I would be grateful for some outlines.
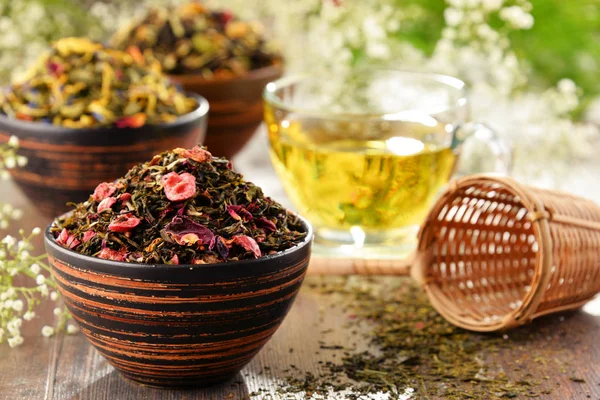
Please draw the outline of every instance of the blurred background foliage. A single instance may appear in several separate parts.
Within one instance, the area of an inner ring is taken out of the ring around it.
[[[518,30],[509,32],[513,50],[530,68],[530,82],[543,88],[551,86],[563,78],[571,78],[583,91],[584,97],[589,98],[600,95],[600,81],[597,77],[600,72],[600,0],[531,0],[533,7],[531,12],[535,19],[535,25],[529,30]],[[166,3],[154,0],[133,1],[129,0],[98,1],[84,0],[0,0],[0,79],[6,82],[10,75],[36,56],[47,43],[60,37],[74,35],[86,35],[98,40],[104,39],[126,19],[140,10],[144,4]],[[395,36],[399,42],[408,42],[426,54],[432,53],[445,25],[443,12],[447,5],[444,0],[396,0],[396,6],[402,9],[405,17]],[[353,55],[358,63],[364,55],[358,52]],[[493,27],[500,26],[500,20],[490,22]],[[248,1],[259,9],[259,2]]]

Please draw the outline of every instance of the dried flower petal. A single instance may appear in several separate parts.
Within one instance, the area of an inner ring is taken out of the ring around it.
[[[170,201],[179,201],[186,200],[194,196],[196,192],[196,178],[191,174],[186,172],[178,175],[175,171],[170,173],[162,177],[161,182],[164,188],[165,194]]]
[[[130,231],[134,228],[140,224],[141,220],[130,213],[126,213],[128,214],[119,215],[109,224],[108,229],[114,232],[126,232]]]
[[[192,245],[197,243],[207,245],[211,248],[214,246],[215,236],[211,230],[200,224],[199,224],[188,218],[183,216],[175,216],[165,227],[162,232],[170,239],[181,245]]]
[[[107,248],[102,249],[98,256],[100,258],[117,261],[125,261],[127,257],[127,253],[125,249],[121,249],[118,251],[105,247]]]
[[[96,187],[92,196],[93,200],[99,202],[100,202],[106,198],[111,196],[116,191],[116,187],[115,183],[111,182],[112,183],[103,182]]]
[[[80,241],[73,235],[68,232],[66,228],[63,228],[63,229],[56,240],[57,244],[58,244],[69,249],[72,249],[76,247],[80,244]]]
[[[100,202],[97,209],[98,213],[111,209],[112,206],[116,203],[117,199],[114,197],[107,197]]]
[[[262,229],[266,231],[267,232],[275,232],[277,228],[276,229],[276,224],[269,220],[263,217],[262,217],[255,219],[255,223],[257,227]]]
[[[235,219],[239,221],[243,220],[244,222],[248,222],[253,220],[253,216],[247,209],[240,205],[228,205],[227,208],[228,213]]]

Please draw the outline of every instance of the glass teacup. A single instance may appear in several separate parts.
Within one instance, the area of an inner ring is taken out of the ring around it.
[[[417,231],[439,191],[457,171],[458,158],[466,138],[476,138],[489,150],[477,159],[478,172],[488,171],[505,172],[509,162],[509,153],[490,128],[469,121],[468,104],[464,82],[450,76],[385,69],[360,69],[342,77],[319,75],[290,76],[268,84],[265,90],[265,120],[269,133],[271,159],[289,197],[300,213],[308,218],[315,228],[317,251],[355,253],[358,248],[364,256],[379,256],[386,251],[399,256],[414,248]]]

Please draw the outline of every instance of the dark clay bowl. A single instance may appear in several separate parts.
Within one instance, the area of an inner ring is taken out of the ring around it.
[[[282,77],[282,66],[270,66],[251,71],[247,74],[239,77],[227,78],[206,79],[200,75],[171,75],[170,79],[182,85],[184,91],[196,93],[206,98],[210,104],[210,109],[207,133],[205,144],[213,155],[231,158],[237,154],[252,137],[263,120],[263,101],[262,94],[265,87],[268,83]]]
[[[198,101],[198,108],[170,123],[159,125],[148,125],[138,128],[123,128],[109,127],[73,129],[42,123],[17,120],[0,115],[0,142],[7,142],[12,134],[19,138],[19,154],[28,158],[26,167],[10,169],[11,176],[22,190],[44,215],[53,217],[61,214],[68,210],[66,203],[85,201],[100,182],[112,181],[124,175],[133,165],[150,160],[157,153],[177,147],[189,148],[202,143],[205,134],[208,106],[206,99],[195,95]]]
[[[308,235],[302,243],[283,252],[253,260],[201,265],[152,265],[117,262],[82,255],[59,246],[48,229],[45,233],[45,244],[54,277],[67,307],[92,345],[125,377],[143,384],[166,387],[206,386],[231,378],[247,364],[276,331],[289,310],[302,283],[310,257],[312,230],[306,221],[302,220]]]

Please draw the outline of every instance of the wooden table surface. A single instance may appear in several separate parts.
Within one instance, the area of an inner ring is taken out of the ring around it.
[[[336,297],[311,289],[311,284],[340,278],[309,276],[294,305],[281,327],[253,361],[233,381],[208,389],[182,390],[163,390],[144,387],[125,380],[106,362],[81,334],[71,335],[60,334],[51,338],[41,337],[40,328],[51,320],[52,305],[48,304],[34,321],[23,323],[25,344],[12,350],[5,344],[0,346],[0,400],[36,400],[97,399],[116,400],[139,399],[248,399],[251,393],[263,389],[276,389],[284,371],[294,365],[301,371],[319,372],[321,368],[319,361],[337,361],[341,356],[334,351],[319,352],[319,341],[338,342],[358,342],[358,347],[366,345],[367,339],[362,336],[352,335],[342,327],[349,317],[341,307],[336,307]],[[600,348],[597,341],[600,336],[600,299],[596,298],[580,311],[564,315],[546,317],[523,329],[531,331],[530,339],[518,343],[497,355],[499,364],[507,367],[516,360],[522,366],[521,371],[533,371],[548,377],[541,386],[553,389],[551,394],[539,397],[545,399],[600,399]],[[44,227],[49,221],[37,213],[31,203],[9,182],[1,182],[0,187],[0,202],[9,202],[23,209],[25,213],[23,220],[13,224],[12,232],[19,228],[29,230],[35,226]],[[555,357],[569,367],[567,372],[553,363],[541,364],[530,357],[537,349],[567,348]],[[256,149],[263,149],[262,145],[251,145],[251,154],[240,160],[239,164],[246,168],[253,168],[253,163],[264,166],[266,154],[256,154]],[[255,398],[274,399],[305,398],[301,395],[274,395]],[[276,185],[271,178],[252,179],[272,183],[271,192]],[[506,371],[510,378],[519,379],[513,373]],[[41,241],[36,241],[37,249],[42,249]],[[574,375],[586,382],[573,381]],[[325,307],[327,311],[325,319],[322,312]],[[330,330],[326,337],[321,332]],[[342,394],[332,398],[345,398]]]

